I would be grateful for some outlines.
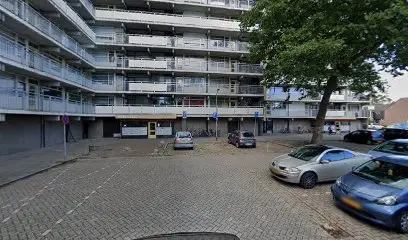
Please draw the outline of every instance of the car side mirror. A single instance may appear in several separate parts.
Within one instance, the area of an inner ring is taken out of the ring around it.
[[[320,160],[320,164],[327,164],[331,162],[328,160]]]

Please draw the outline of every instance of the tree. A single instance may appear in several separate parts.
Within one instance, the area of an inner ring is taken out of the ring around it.
[[[306,95],[312,95],[323,94],[319,107],[311,143],[320,143],[322,139],[322,128],[332,92],[341,87],[346,87],[357,93],[384,91],[385,84],[379,76],[378,71],[384,70],[396,76],[401,75],[403,71],[407,69],[408,59],[408,8],[406,0],[258,0],[254,6],[242,16],[241,23],[242,31],[249,32],[250,50],[249,57],[251,61],[263,63],[264,69],[264,77],[263,82],[267,87],[276,85],[304,89]],[[381,68],[375,68],[375,64]]]

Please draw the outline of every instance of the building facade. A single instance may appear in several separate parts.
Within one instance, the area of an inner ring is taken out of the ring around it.
[[[400,123],[407,123],[408,121],[408,111],[407,113],[408,105],[408,98],[401,98],[396,101],[392,103],[385,106],[383,110],[383,119],[379,122],[382,124],[386,126],[387,126]]]
[[[264,100],[264,89],[260,82],[263,68],[258,64],[247,63],[248,44],[245,33],[240,32],[238,17],[251,7],[252,1],[246,0],[92,0],[37,0],[33,1],[11,0],[0,0],[0,138],[1,154],[48,146],[63,142],[60,116],[70,116],[68,130],[70,139],[94,138],[120,136],[125,137],[166,137],[179,130],[188,130],[198,133],[213,133],[215,129],[214,113],[218,112],[218,128],[221,136],[235,129],[253,130],[258,134],[265,132],[276,131],[285,126],[292,127],[303,123],[302,128],[308,128],[315,116],[317,100],[311,99],[284,101],[283,93],[276,91],[266,106]],[[333,105],[328,120],[346,122],[357,125],[362,122],[361,107],[365,102],[344,93],[344,99],[333,99]]]

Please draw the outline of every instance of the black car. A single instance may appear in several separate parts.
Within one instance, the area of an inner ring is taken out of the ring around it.
[[[234,144],[237,148],[242,147],[251,147],[255,148],[256,146],[256,140],[254,135],[252,132],[244,131],[234,131],[228,135],[228,143],[230,144]]]
[[[408,137],[408,123],[401,123],[399,124],[391,125],[384,129],[384,139],[386,140],[403,139],[407,139]]]
[[[383,132],[380,130],[357,130],[352,132],[345,135],[344,137],[344,141],[359,143],[370,144],[379,143],[384,141]]]

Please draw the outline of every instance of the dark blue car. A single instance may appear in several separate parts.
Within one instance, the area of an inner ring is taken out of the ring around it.
[[[331,188],[333,197],[337,205],[361,217],[382,225],[396,229],[401,232],[408,233],[408,156],[384,156],[369,161],[358,167],[351,172],[339,178]]]

